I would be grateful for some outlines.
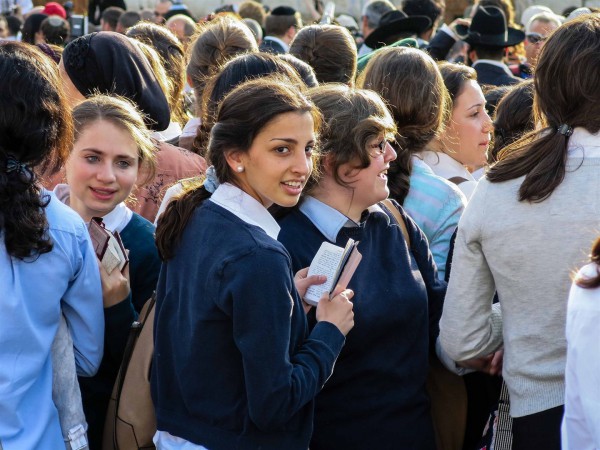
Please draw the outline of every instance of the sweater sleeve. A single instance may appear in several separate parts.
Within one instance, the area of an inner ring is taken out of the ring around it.
[[[344,343],[344,337],[334,325],[320,322],[306,339],[307,328],[305,316],[294,286],[289,259],[281,252],[265,248],[259,248],[254,252],[226,265],[223,276],[228,284],[222,288],[228,294],[220,297],[231,301],[234,340],[242,356],[244,376],[247,391],[249,414],[255,425],[264,431],[282,426],[316,395],[332,372],[334,363]]]
[[[498,349],[502,344],[502,321],[499,308],[492,307],[495,290],[495,283],[482,248],[482,232],[489,182],[481,180],[460,221],[455,246],[451,274],[440,326],[440,336],[442,347],[454,361],[461,361],[490,354]]]

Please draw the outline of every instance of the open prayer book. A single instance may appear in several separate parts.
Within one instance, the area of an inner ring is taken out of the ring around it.
[[[88,230],[94,247],[94,251],[109,275],[116,267],[122,272],[128,262],[128,256],[120,236],[118,232],[111,233],[105,228],[101,218],[93,217],[88,226]]]
[[[309,287],[304,298],[305,302],[311,305],[316,306],[323,294],[327,292],[330,296],[337,285],[346,288],[362,257],[357,248],[358,243],[352,239],[349,239],[345,248],[337,246],[328,242],[323,242],[309,267],[308,276],[315,275],[323,275],[327,276],[327,281],[320,285],[313,285]]]

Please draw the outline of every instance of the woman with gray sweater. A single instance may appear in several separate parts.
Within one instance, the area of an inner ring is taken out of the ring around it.
[[[588,15],[566,23],[551,36],[541,53],[534,80],[538,129],[508,148],[479,184],[459,224],[452,271],[440,327],[441,345],[454,360],[461,361],[489,354],[504,346],[503,376],[509,391],[513,426],[513,450],[537,448],[548,450],[560,449],[560,426],[563,413],[566,345],[565,334],[566,307],[572,269],[582,266],[600,224],[600,117],[597,106],[600,102],[600,85],[596,82],[600,69],[600,17]],[[491,303],[496,290],[500,300],[498,309]]]

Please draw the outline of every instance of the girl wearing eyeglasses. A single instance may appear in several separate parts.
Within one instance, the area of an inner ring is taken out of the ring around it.
[[[397,129],[380,96],[371,91],[330,84],[311,89],[311,98],[323,114],[326,123],[321,138],[321,157],[316,176],[308,183],[301,204],[282,218],[279,239],[290,253],[294,270],[308,266],[322,243],[327,241],[343,248],[351,237],[364,257],[348,286],[354,290],[355,329],[348,336],[333,373],[316,400],[315,421],[310,450],[336,449],[382,449],[405,448],[431,450],[435,448],[434,435],[425,385],[428,369],[428,356],[436,337],[446,283],[437,279],[437,272],[425,236],[397,204],[392,205],[404,223],[399,223],[389,209],[380,203],[389,196],[387,171],[397,154],[389,143]],[[410,242],[403,237],[402,225],[406,226]],[[309,321],[314,327],[315,319],[311,311]]]

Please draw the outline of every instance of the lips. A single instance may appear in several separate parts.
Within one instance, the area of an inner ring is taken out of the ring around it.
[[[113,189],[97,188],[90,187],[90,190],[94,196],[95,197],[100,200],[108,200],[112,199],[117,191]]]

